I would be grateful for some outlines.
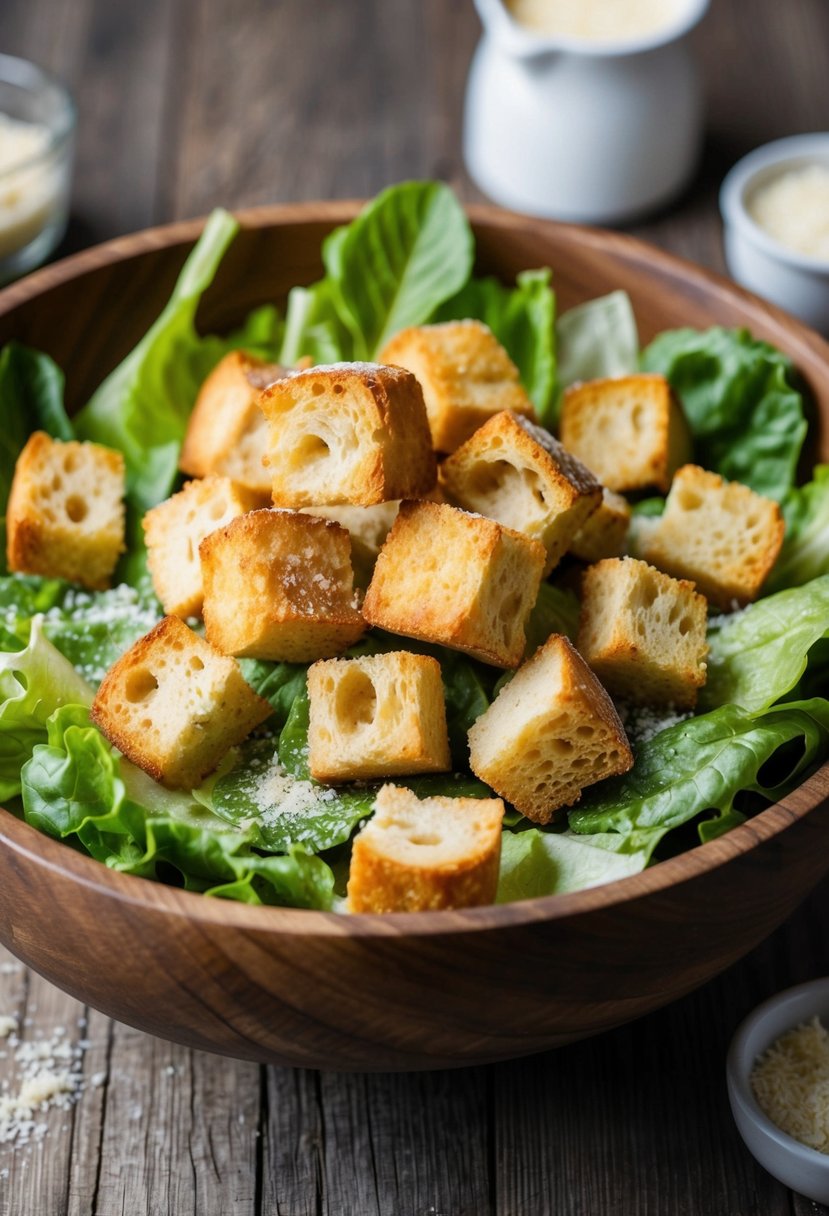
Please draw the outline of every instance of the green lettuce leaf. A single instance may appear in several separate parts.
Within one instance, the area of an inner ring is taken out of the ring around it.
[[[681,400],[694,437],[696,462],[706,468],[750,486],[757,492],[780,501],[793,485],[799,457],[807,429],[801,394],[795,386],[791,360],[770,345],[753,339],[746,330],[730,330],[716,327],[705,331],[682,329],[662,333],[642,352],[642,370],[665,374]]]
[[[496,902],[503,903],[576,891],[599,885],[640,872],[647,865],[648,853],[642,850],[626,852],[618,849],[611,833],[580,837],[570,832],[560,833],[531,829],[514,833],[507,831],[502,834],[501,860]]]
[[[700,694],[700,707],[707,708],[733,703],[749,710],[758,710],[767,707],[794,689],[806,670],[812,648],[822,639],[829,637],[829,574],[805,584],[762,599],[709,631],[708,679]]]
[[[0,803],[21,793],[20,772],[36,745],[46,740],[48,720],[53,712],[61,706],[74,704],[91,705],[93,691],[69,662],[45,637],[41,616],[32,620],[29,642],[23,649],[0,652]]]
[[[527,644],[526,653],[528,657],[554,633],[561,634],[575,642],[578,631],[580,610],[579,600],[575,593],[568,588],[561,588],[549,583],[542,582],[536,602],[529,616],[526,627]]]
[[[783,546],[764,588],[764,594],[803,584],[821,575],[829,574],[829,463],[815,467],[813,480],[805,485],[790,491],[780,504],[787,525]]]
[[[559,388],[563,389],[579,381],[630,374],[637,370],[639,351],[639,338],[631,301],[626,292],[619,290],[569,309],[559,317],[556,328]]]
[[[308,356],[317,364],[327,364],[352,360],[354,356],[354,337],[340,315],[337,304],[338,297],[330,280],[324,279],[309,287],[295,287],[289,291],[283,338],[278,361],[285,366],[293,366],[301,357]]]
[[[735,802],[739,795],[757,794],[766,802],[776,802],[799,783],[808,769],[826,756],[829,745],[829,701],[817,698],[804,702],[784,704],[754,715],[735,705],[727,705],[664,730],[640,747],[632,771],[587,790],[582,804],[568,813],[570,829],[578,834],[616,832],[641,848],[649,832],[658,837],[705,815],[699,834],[705,839],[741,821],[742,815]],[[712,832],[707,819],[721,820]]]
[[[126,459],[128,499],[139,514],[169,496],[175,482],[179,452],[187,422],[201,383],[224,354],[239,347],[260,350],[264,335],[276,329],[274,309],[256,310],[245,327],[227,338],[198,335],[194,321],[203,292],[211,285],[224,254],[238,231],[238,223],[230,213],[219,210],[212,212],[202,234],[186,260],[166,308],[126,359],[109,375],[74,421],[80,437],[119,449]]]
[[[470,279],[458,293],[440,307],[432,319],[437,322],[470,318],[483,321],[506,349],[519,371],[523,385],[534,404],[540,421],[546,425],[551,422],[556,382],[555,325],[555,296],[550,286],[551,274],[549,268],[520,272],[516,278],[516,286],[511,288],[492,277]]]
[[[323,245],[323,258],[342,320],[354,336],[354,356],[369,359],[396,333],[406,327],[426,322],[443,302],[460,290],[470,276],[474,252],[473,236],[465,214],[450,188],[438,182],[405,182],[382,191],[348,227],[336,231]]]
[[[5,513],[17,459],[29,436],[36,430],[43,430],[56,439],[69,440],[75,436],[63,406],[63,373],[47,355],[11,341],[0,352],[0,462],[0,574],[6,570],[6,538]]]
[[[21,775],[24,816],[31,825],[55,838],[77,842],[94,858],[122,872],[178,883],[188,889],[249,902],[329,909],[333,895],[333,876],[327,864],[299,848],[282,857],[264,856],[256,850],[259,834],[235,829],[188,795],[161,791],[150,807],[132,801],[131,793],[155,784],[143,774],[131,783],[121,769],[133,769],[114,752],[80,706],[66,706],[49,718],[47,743],[37,744]]]

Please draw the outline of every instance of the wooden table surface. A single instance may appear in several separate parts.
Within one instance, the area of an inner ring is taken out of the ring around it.
[[[0,962],[0,1013],[19,1013],[27,1039],[64,1027],[83,1052],[84,1093],[75,1107],[49,1114],[49,1135],[27,1150],[0,1145],[0,1216],[270,1215],[395,1216],[646,1216],[778,1216],[826,1211],[789,1192],[756,1166],[733,1129],[725,1092],[725,1052],[736,1024],[757,1002],[781,988],[828,971],[829,886],[825,883],[787,924],[741,964],[694,995],[629,1027],[538,1058],[473,1070],[410,1076],[345,1076],[260,1067],[189,1051],[134,1031],[82,1007],[6,956]],[[464,77],[480,27],[468,0],[0,0],[0,50],[33,58],[65,78],[80,104],[73,219],[63,252],[166,220],[273,201],[364,196],[404,177],[444,177],[468,200],[479,197],[461,167],[460,130]],[[712,11],[694,38],[707,82],[709,124],[704,161],[694,187],[669,211],[634,229],[638,234],[715,269],[723,269],[715,192],[726,167],[751,147],[789,133],[829,129],[829,5],[826,0],[712,0]],[[43,916],[60,916],[44,891]],[[11,1074],[11,1060],[0,1058],[0,1081]]]

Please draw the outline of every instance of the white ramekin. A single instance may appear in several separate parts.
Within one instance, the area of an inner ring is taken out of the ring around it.
[[[754,150],[735,165],[723,181],[720,193],[720,207],[724,223],[725,256],[730,273],[737,282],[795,315],[820,332],[829,333],[829,260],[813,258],[787,248],[761,228],[751,216],[747,205],[754,191],[782,173],[814,164],[829,166],[829,133],[816,133],[781,139]]]

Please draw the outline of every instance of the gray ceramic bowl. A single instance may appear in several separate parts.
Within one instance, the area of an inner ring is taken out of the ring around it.
[[[816,1202],[829,1204],[829,1156],[803,1145],[779,1129],[762,1111],[752,1092],[749,1077],[754,1062],[780,1035],[818,1015],[825,1025],[829,1024],[829,978],[824,978],[789,989],[767,1000],[745,1019],[735,1034],[728,1054],[727,1067],[728,1092],[733,1115],[743,1139],[756,1160],[772,1175],[787,1186]]]

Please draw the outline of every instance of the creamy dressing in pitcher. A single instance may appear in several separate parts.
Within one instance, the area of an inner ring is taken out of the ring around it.
[[[626,41],[657,33],[672,23],[685,6],[684,0],[507,0],[509,9],[517,22],[539,34],[597,41]]]
[[[19,121],[0,112],[0,258],[12,254],[25,246],[36,237],[51,219],[55,210],[61,182],[54,167],[46,158],[51,135],[46,127],[39,124]]]

